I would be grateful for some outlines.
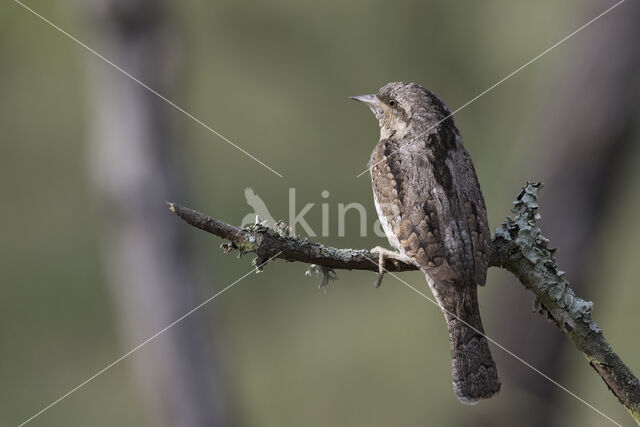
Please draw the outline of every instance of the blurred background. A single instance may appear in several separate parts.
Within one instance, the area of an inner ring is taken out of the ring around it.
[[[298,207],[316,203],[305,218],[314,229],[321,229],[321,203],[329,203],[331,237],[316,238],[323,243],[343,247],[367,248],[388,243],[372,234],[360,238],[358,215],[347,216],[346,237],[337,237],[337,203],[361,202],[368,210],[368,230],[375,219],[369,177],[355,178],[365,168],[379,131],[369,112],[346,96],[374,92],[387,81],[410,80],[432,89],[454,110],[615,3],[601,0],[556,2],[464,1],[203,1],[171,2],[136,0],[31,1],[25,3],[285,176],[276,176],[14,2],[0,4],[0,125],[3,133],[0,148],[0,284],[0,425],[19,424],[250,270],[250,256],[240,260],[219,250],[220,240],[177,221],[163,203],[172,200],[238,225],[249,212],[243,189],[252,187],[276,218],[288,219],[288,188],[295,188]],[[440,310],[389,276],[376,291],[373,273],[340,271],[325,295],[316,288],[320,278],[304,276],[305,265],[274,262],[261,275],[251,275],[32,421],[31,425],[100,426],[391,426],[605,425],[605,419],[496,347],[491,347],[504,385],[497,398],[470,407],[460,405],[452,392],[447,332]],[[638,141],[640,2],[629,0],[455,116],[478,172],[493,229],[508,215],[512,200],[526,180],[544,180],[541,207],[544,232],[559,249],[558,260],[581,297],[595,301],[594,318],[618,353],[636,374],[640,372],[637,255],[640,251]],[[531,312],[532,296],[507,273],[491,268],[487,287],[480,290],[481,310],[487,334],[619,422],[627,425],[632,421],[601,380],[557,328]],[[402,276],[419,289],[428,289],[419,273]]]

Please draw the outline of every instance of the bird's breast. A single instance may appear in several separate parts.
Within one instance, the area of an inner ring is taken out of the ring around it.
[[[382,206],[377,197],[375,190],[374,191],[374,202],[379,220],[384,231],[391,246],[398,250],[398,251],[403,252],[400,244],[391,224],[391,220],[393,220],[393,217],[389,218],[388,215],[393,210],[392,206]]]

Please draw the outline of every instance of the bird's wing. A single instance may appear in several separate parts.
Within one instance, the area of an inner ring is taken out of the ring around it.
[[[396,141],[381,140],[374,150],[371,163],[373,166],[371,170],[373,188],[378,206],[379,215],[385,217],[399,246],[399,250],[416,261],[423,269],[436,268],[444,264],[445,249],[441,236],[441,230],[438,213],[433,204],[433,198],[426,189],[429,185],[429,178],[420,174],[416,175],[416,166],[420,161],[419,156],[413,156],[408,152]]]
[[[491,235],[488,223],[486,207],[475,170],[469,154],[460,143],[460,148],[453,153],[454,173],[454,178],[458,183],[460,204],[466,216],[466,221],[472,244],[474,265],[474,277],[476,284],[483,286],[486,282],[486,274],[488,263],[491,253]]]
[[[470,180],[469,175],[476,176],[472,168],[459,164],[460,150],[465,150],[457,140],[443,141],[442,138],[456,138],[456,134],[439,132],[430,136],[426,141],[381,141],[374,151],[372,165],[372,179],[377,201],[381,205],[380,214],[386,217],[400,246],[400,250],[413,259],[426,272],[435,279],[448,282],[469,282],[484,283],[488,256],[485,246],[486,228],[486,211],[476,179]],[[467,189],[469,182],[475,182],[477,187]]]

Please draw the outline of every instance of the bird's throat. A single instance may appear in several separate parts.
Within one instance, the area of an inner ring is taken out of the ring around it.
[[[404,138],[409,132],[409,127],[406,122],[397,118],[385,118],[380,121],[380,139],[396,139],[396,140]]]

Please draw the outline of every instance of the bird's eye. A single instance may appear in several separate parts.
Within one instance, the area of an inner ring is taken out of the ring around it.
[[[392,107],[395,106],[396,102],[396,101],[392,99],[388,101],[388,105]]]

